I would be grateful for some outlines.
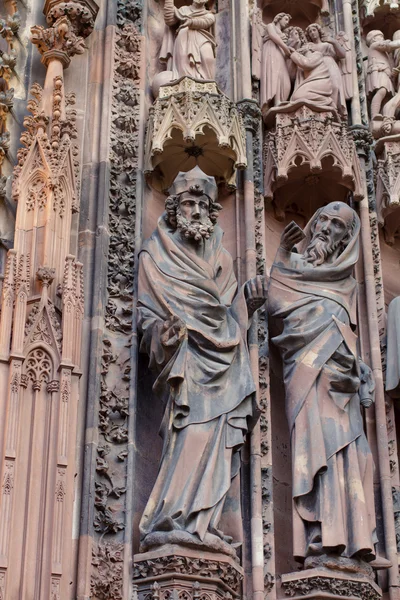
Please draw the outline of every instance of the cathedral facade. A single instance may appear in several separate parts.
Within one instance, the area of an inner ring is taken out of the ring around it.
[[[2,0],[0,18],[0,600],[254,600],[299,599],[400,600],[400,478],[397,434],[400,430],[400,4],[390,0]]]

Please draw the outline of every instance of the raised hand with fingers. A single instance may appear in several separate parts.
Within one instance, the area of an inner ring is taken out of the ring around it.
[[[284,249],[290,252],[294,246],[300,242],[304,239],[305,235],[302,229],[292,220],[285,228],[282,234],[280,242],[280,246]]]
[[[266,301],[267,299],[267,283],[265,277],[258,276],[248,281],[245,285],[245,294],[248,312],[248,316],[251,317],[257,309],[258,310]]]

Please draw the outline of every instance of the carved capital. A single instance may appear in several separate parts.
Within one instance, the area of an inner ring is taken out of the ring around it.
[[[95,21],[99,8],[97,4],[94,0],[46,0],[43,12],[45,14],[47,23],[51,26],[57,22],[61,17],[67,17],[72,27],[75,34],[84,38],[88,37],[93,30]]]
[[[60,388],[60,384],[58,380],[53,380],[49,382],[48,381],[46,389],[48,393],[53,393],[58,392]]]
[[[237,105],[239,111],[242,117],[243,124],[246,130],[249,130],[256,134],[259,129],[262,115],[260,109],[256,101],[247,99],[238,102]]]
[[[350,131],[354,141],[356,147],[357,155],[361,158],[368,159],[373,141],[372,135],[367,127],[362,125],[354,125],[350,127]]]
[[[68,68],[72,56],[83,53],[85,49],[84,38],[75,34],[72,23],[67,17],[63,16],[56,20],[51,27],[47,28],[37,25],[31,28],[31,40],[37,47],[42,56],[42,62],[47,66],[51,60],[58,60],[63,64],[64,68]]]
[[[41,266],[37,271],[36,275],[38,279],[41,283],[43,287],[49,287],[53,281],[55,276],[55,272],[56,272],[55,268],[51,268],[46,266]]]

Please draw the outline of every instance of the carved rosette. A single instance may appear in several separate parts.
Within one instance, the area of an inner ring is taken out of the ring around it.
[[[169,546],[168,549],[145,553],[134,556],[133,584],[137,590],[139,600],[168,600],[172,597],[190,600],[212,600],[234,598],[240,598],[241,594],[243,575],[243,570],[235,560],[223,555],[204,552],[199,556],[198,552],[176,546]]]
[[[308,107],[304,106],[291,113],[276,113],[276,123],[274,128],[267,133],[264,145],[264,156],[265,166],[264,179],[265,189],[264,194],[267,199],[272,199],[275,191],[287,183],[290,176],[294,175],[297,168],[307,165],[311,175],[318,175],[324,172],[324,165],[325,161],[329,162],[331,173],[338,173],[336,181],[353,192],[355,200],[361,200],[363,196],[360,169],[355,145],[346,124],[335,121],[331,112],[317,112]]]
[[[241,115],[236,105],[220,91],[214,82],[199,82],[185,76],[173,84],[161,86],[159,96],[151,110],[147,135],[145,161],[145,172],[154,187],[163,191],[169,188],[179,171],[188,171],[197,165],[207,173],[232,186],[235,185],[236,170],[247,167],[245,135]]]

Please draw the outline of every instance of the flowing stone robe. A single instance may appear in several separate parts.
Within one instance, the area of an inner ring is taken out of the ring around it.
[[[273,39],[280,37],[283,41],[287,40],[285,34],[277,28],[274,23],[269,23],[266,28],[266,35],[263,47],[261,70],[260,101],[260,105],[269,105],[278,106],[281,102],[285,101],[289,98],[291,87],[291,82],[286,59],[283,51]]]
[[[210,30],[215,24],[215,15],[205,8],[196,9],[192,6],[184,6],[179,9],[175,7],[175,19],[179,23],[184,19],[190,18],[193,23],[185,27],[180,25],[175,33],[171,27],[166,26],[160,55],[161,62],[168,62],[172,57],[172,64],[173,80],[185,76],[189,76],[198,79],[215,80],[215,50],[216,44],[214,36]]]
[[[295,558],[301,561],[309,554],[309,544],[317,541],[315,535],[321,535],[323,552],[328,553],[333,551],[347,557],[358,555],[370,559],[374,556],[375,530],[375,518],[373,496],[373,459],[363,428],[359,397],[360,375],[356,346],[357,338],[353,332],[356,322],[356,282],[352,276],[353,268],[358,258],[358,236],[360,225],[357,218],[357,228],[346,249],[333,263],[314,267],[300,255],[279,248],[271,273],[268,295],[268,308],[271,320],[278,319],[282,329],[281,333],[271,339],[282,355],[286,410],[291,436],[293,489],[293,538]],[[311,223],[320,215],[318,210],[305,230],[306,238],[298,250],[304,251],[311,238]]]
[[[161,462],[156,482],[140,523],[141,538],[152,532],[171,530],[185,531],[204,541],[207,534],[218,535],[217,528],[228,493],[240,467],[240,450],[254,414],[254,386],[246,343],[248,315],[243,289],[236,295],[237,285],[232,266],[232,258],[222,245],[222,231],[217,225],[210,238],[198,246],[185,240],[161,218],[153,235],[145,242],[140,255],[139,282],[139,327],[143,335],[141,349],[149,354],[151,367],[159,373],[154,389],[168,390],[169,394],[161,429],[164,444]],[[187,335],[172,356],[160,343],[163,322],[175,314],[187,325]],[[236,498],[229,503],[235,506],[236,517],[240,520],[240,500]]]
[[[320,52],[308,52],[307,57],[296,51],[291,54],[291,60],[298,66],[294,91],[291,98],[291,102],[296,102],[302,100],[306,100],[314,104],[328,108],[333,108],[333,102],[332,97],[333,89],[330,74],[323,57]]]
[[[323,55],[325,63],[329,71],[333,89],[332,96],[334,104],[342,114],[347,114],[346,97],[343,80],[342,73],[339,66],[335,49],[333,45],[327,42],[321,41],[317,43],[311,42],[308,44]]]

